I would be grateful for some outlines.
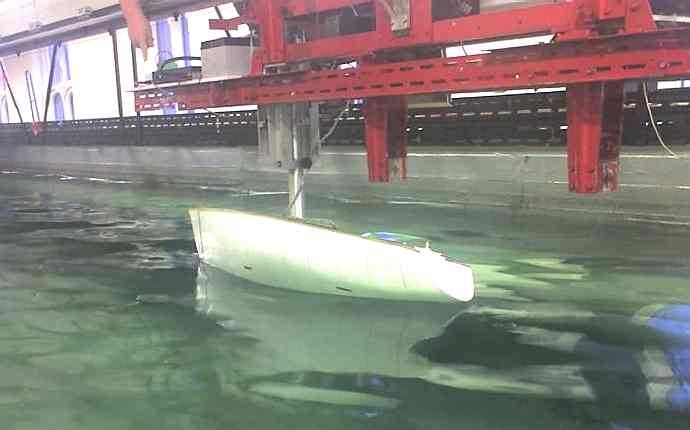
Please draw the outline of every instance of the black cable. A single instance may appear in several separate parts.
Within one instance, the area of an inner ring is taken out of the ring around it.
[[[117,97],[118,109],[118,113],[121,120],[123,117],[123,108],[122,91],[120,71],[119,56],[118,42],[117,41],[116,33],[114,30],[110,30],[110,34],[112,46],[113,57],[115,76],[116,91]]]
[[[57,41],[54,46],[52,55],[48,86],[47,89],[43,120],[44,126],[47,121],[48,112],[50,104],[54,77],[54,71],[58,52],[62,42],[61,41]]]
[[[135,89],[139,85],[138,72],[138,65],[137,60],[136,49],[135,45],[131,42],[130,47],[132,70],[134,85]],[[141,119],[141,112],[137,110],[136,112],[137,122],[137,137],[136,144],[139,145],[143,142],[143,129]]]
[[[1,68],[3,78],[6,83],[9,93],[15,108],[19,118],[20,123],[23,123],[23,118],[20,111],[18,104],[15,97],[9,80],[7,76],[4,64],[1,60],[0,62],[0,70]]]
[[[218,6],[214,6],[214,8],[219,19],[224,19],[221,12],[219,7]],[[226,35],[227,37],[231,37],[230,31],[229,30],[225,30]]]
[[[165,66],[171,63],[178,61],[201,61],[201,57],[191,56],[180,56],[178,57],[173,57],[168,59],[161,63],[158,69],[159,71],[163,70]]]
[[[25,78],[27,89],[27,93],[29,97],[30,111],[31,109],[32,124],[40,120],[40,114],[39,109],[37,105],[37,99],[34,85],[32,76],[30,71],[26,69],[25,74]]]

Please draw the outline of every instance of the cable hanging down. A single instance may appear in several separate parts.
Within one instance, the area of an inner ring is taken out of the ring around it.
[[[323,144],[335,131],[338,125],[345,115],[350,109],[352,101],[348,100],[345,107],[343,109],[335,118],[333,123],[330,128],[320,139],[319,144]],[[288,214],[292,210],[296,202],[299,198],[303,192],[304,186],[303,184],[289,203],[287,210]],[[312,158],[315,154],[315,147],[310,155]]]
[[[0,76],[3,80],[9,93],[11,99],[16,110],[20,123],[23,123],[23,118],[19,107],[17,102],[10,82],[6,72],[6,69],[2,60],[0,58],[0,72],[3,74]]]
[[[662,137],[653,113],[649,99],[647,83],[643,80],[642,87],[644,100],[649,118],[649,120],[658,140],[659,144],[664,148],[666,152],[674,158],[681,158],[667,146]]]

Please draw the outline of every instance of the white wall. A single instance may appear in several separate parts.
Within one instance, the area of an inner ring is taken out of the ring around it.
[[[0,124],[9,122],[9,96],[4,95],[4,91],[0,91]]]
[[[123,103],[123,111],[125,116],[130,116],[135,115],[133,90],[134,86],[134,82],[132,69],[131,46],[130,40],[128,36],[127,29],[121,29],[116,32],[118,47],[121,80]]]
[[[101,34],[69,42],[70,60],[70,69],[72,77],[72,86],[75,108],[75,117],[79,119],[87,119],[107,117],[113,117],[118,115],[114,65],[114,60],[112,50],[112,43],[109,34]]]
[[[42,73],[49,68],[49,59],[48,48],[38,50],[30,51],[17,56],[5,57],[3,59],[6,69],[9,83],[12,88],[18,103],[24,121],[31,122],[31,111],[25,76],[25,71],[30,71],[32,75],[40,115],[43,115],[43,111],[45,100],[45,93],[47,85],[46,73]],[[19,118],[13,106],[9,113],[11,122],[18,122]]]
[[[94,10],[100,9],[118,4],[118,0],[0,0],[0,36],[6,36],[30,30],[35,25],[46,25],[80,15],[80,10],[87,8]]]
[[[76,119],[89,119],[105,117],[114,117],[118,115],[113,53],[110,34],[105,33],[67,42],[71,80],[59,87],[70,86],[73,96]],[[32,72],[40,115],[43,115],[50,62],[49,49],[44,48],[4,58],[10,82],[15,93],[24,121],[30,122],[32,118],[24,76],[26,69]],[[127,31],[124,27],[116,32],[118,45],[124,114],[130,116],[135,114],[133,93],[134,87],[130,42]],[[224,37],[224,31],[210,30],[208,20],[217,17],[213,7],[187,13],[190,42],[190,56],[200,56],[200,46],[203,41]],[[16,21],[22,21],[24,26],[27,20],[37,18],[32,5],[33,0],[0,0],[0,11],[12,10]],[[139,81],[149,80],[157,67],[158,51],[155,47],[149,51],[148,60],[144,62],[142,52],[136,51]],[[184,52],[181,20],[169,19],[173,56],[182,56]],[[68,11],[89,4],[102,7],[113,0],[82,0],[75,2],[61,0],[55,3],[60,10]],[[237,12],[231,3],[219,6],[224,18],[237,17]],[[19,118],[8,98],[10,122],[18,122]],[[9,28],[1,25],[7,17],[0,17],[0,33],[8,34]],[[233,32],[233,36],[240,37],[249,34],[246,27],[237,32]],[[65,99],[66,119],[70,119],[68,103]],[[54,109],[49,109],[48,120],[54,119]],[[142,113],[146,115],[156,115],[161,111]],[[152,31],[155,40],[155,24],[152,23]],[[0,98],[6,95],[0,87]],[[9,8],[10,3],[14,5],[15,9]]]
[[[76,119],[89,119],[105,117],[113,117],[118,115],[114,65],[111,37],[108,33],[101,34],[68,42],[72,92]],[[2,58],[6,65],[8,77],[20,107],[24,121],[31,122],[31,113],[24,75],[26,70],[31,71],[38,101],[39,111],[43,114],[50,62],[48,47],[43,49],[27,52],[20,55]],[[116,32],[118,44],[123,100],[123,110],[125,115],[134,115],[133,79],[130,42],[126,29],[121,29]],[[156,56],[152,50],[148,61],[144,62],[141,52],[137,51],[140,80],[156,69]],[[10,110],[10,122],[18,122],[19,118],[12,106]],[[49,120],[54,119],[53,110],[49,109]]]
[[[195,56],[200,56],[201,50],[201,43],[205,41],[212,40],[225,37],[225,32],[220,30],[211,30],[209,27],[209,20],[218,18],[214,8],[207,8],[197,11],[190,12],[186,14],[190,36],[190,55]],[[237,17],[238,13],[232,4],[228,3],[220,6],[222,16],[226,19]],[[234,37],[243,37],[249,34],[248,26],[244,25],[237,30],[230,33]]]

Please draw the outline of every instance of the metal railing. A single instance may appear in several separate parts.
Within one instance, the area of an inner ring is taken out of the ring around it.
[[[411,145],[421,144],[440,145],[501,144],[564,145],[566,132],[566,103],[565,92],[455,99],[452,106],[410,110],[410,118],[407,131]],[[40,137],[33,134],[31,124],[0,124],[0,144],[101,145],[256,145],[256,111],[201,113],[79,120],[46,123],[42,128]],[[665,139],[676,145],[690,143],[690,88],[656,91],[651,98],[652,107]],[[656,141],[640,93],[629,93],[626,100],[624,139],[625,145],[655,145]],[[353,105],[325,144],[363,144],[363,112],[357,105]],[[321,106],[322,128],[328,131],[334,119],[342,110],[342,104],[326,103]]]

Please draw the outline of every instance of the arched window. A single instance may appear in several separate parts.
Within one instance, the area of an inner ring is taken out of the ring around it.
[[[51,96],[51,107],[53,114],[53,119],[56,121],[75,120],[74,109],[73,96],[71,84],[71,81],[65,81],[55,86]]]
[[[71,87],[70,87],[65,94],[66,107],[68,111],[70,120],[74,120],[76,119],[75,115],[74,102],[73,95]]]
[[[55,121],[74,120],[73,100],[71,96],[72,86],[68,49],[68,44],[61,44],[57,53],[57,59],[54,73],[53,92],[51,98],[51,103]],[[52,47],[50,53],[52,54]]]
[[[9,110],[8,101],[6,96],[2,96],[1,98],[0,96],[0,123],[8,123],[10,122],[9,117]]]
[[[52,103],[54,110],[54,121],[65,121],[65,116],[63,100],[61,94],[58,93],[53,95]]]

